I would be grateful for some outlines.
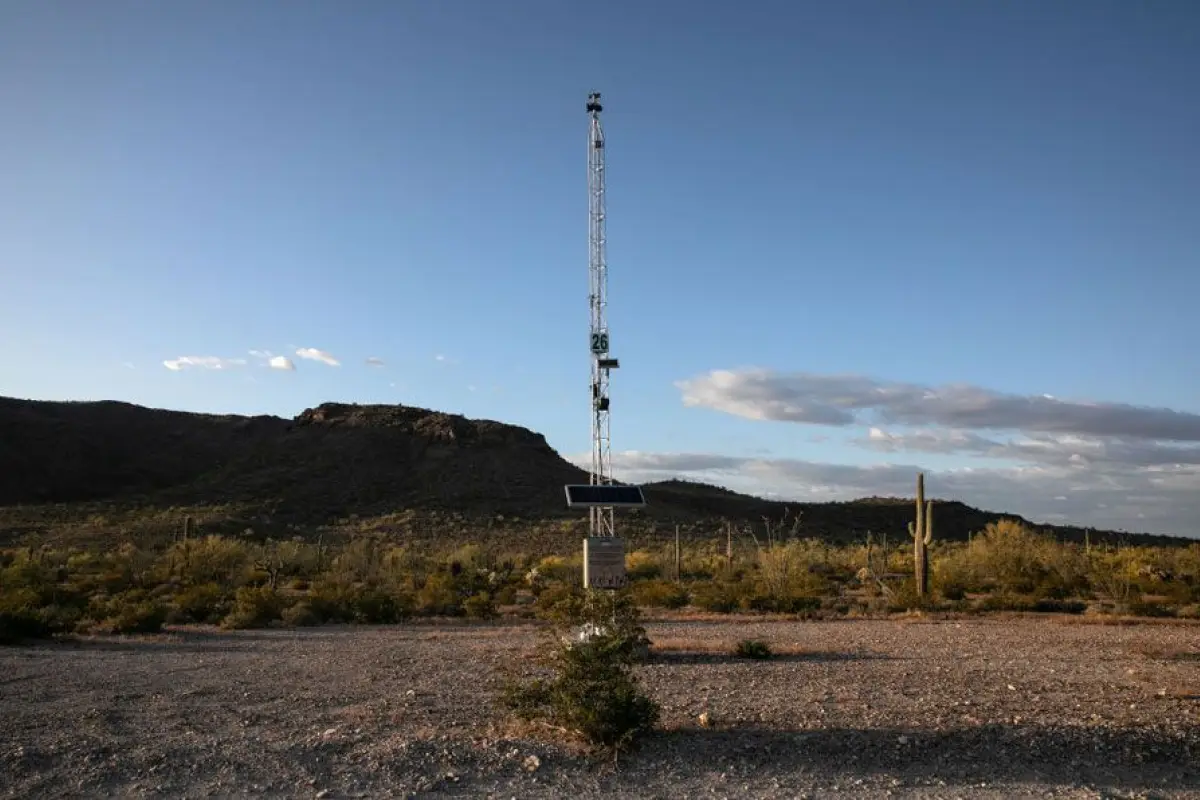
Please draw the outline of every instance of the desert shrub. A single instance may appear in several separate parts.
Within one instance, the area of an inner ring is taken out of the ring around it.
[[[1184,606],[1177,609],[1176,616],[1185,619],[1200,619],[1200,604],[1194,604],[1192,605]]]
[[[849,614],[852,608],[852,602],[848,599],[837,597],[828,597],[824,598],[820,598],[818,608],[822,611],[841,616]],[[807,614],[809,610],[805,609],[800,613]]]
[[[539,653],[539,659],[552,675],[527,682],[508,681],[501,695],[501,703],[525,720],[541,719],[576,733],[594,745],[615,752],[632,746],[638,738],[652,730],[661,715],[657,704],[641,690],[631,669],[646,641],[636,607],[626,592],[593,592],[582,598],[564,599],[560,608],[561,614]]]
[[[303,600],[286,609],[281,614],[282,621],[286,626],[297,627],[315,626],[321,624],[323,620],[316,612],[307,600]]]
[[[1011,611],[1020,612],[1053,613],[1080,614],[1087,610],[1088,604],[1081,600],[1039,597],[1035,595],[1004,593],[1000,592],[981,598],[975,606],[975,610],[986,612]]]
[[[1051,575],[1044,574],[1034,582],[1028,593],[1033,597],[1054,600],[1064,600],[1075,594],[1074,590],[1061,582]]]
[[[752,611],[783,613],[806,613],[814,610],[820,606],[819,598],[830,589],[830,576],[838,569],[830,559],[828,547],[822,543],[807,539],[759,550],[757,554],[757,569],[752,578],[738,583],[738,603],[741,608]]]
[[[454,571],[486,569],[491,559],[478,544],[467,544],[459,547],[448,555],[444,560],[445,565],[449,567]]]
[[[952,584],[940,586],[940,592],[943,599],[950,602],[960,602],[965,600],[967,592],[965,587],[960,584]]]
[[[957,613],[967,613],[973,610],[973,605],[971,601],[965,597],[957,600],[946,599],[939,603],[937,607],[943,611]]]
[[[124,634],[158,633],[166,620],[168,609],[161,603],[151,600],[143,600],[136,602],[125,603],[117,607],[115,614],[104,621],[103,626],[113,633]]]
[[[282,613],[286,606],[284,599],[277,591],[268,587],[255,587],[245,586],[238,589],[235,595],[233,607],[229,613],[222,621],[221,626],[232,629],[243,629],[268,627],[271,623],[281,620]]]
[[[51,591],[59,579],[59,566],[45,556],[43,552],[25,549],[15,552],[11,561],[0,573],[0,587],[7,589],[25,589],[34,591],[40,596]]]
[[[66,629],[63,620],[54,614],[53,610],[42,605],[38,593],[29,588],[6,588],[0,591],[0,645],[18,644],[26,640],[47,638]]]
[[[316,547],[292,540],[278,541],[269,538],[262,543],[249,548],[250,561],[246,579],[246,584],[258,586],[265,585],[274,588],[304,581],[319,571],[320,556]]]
[[[0,645],[16,645],[32,639],[48,638],[57,632],[51,623],[35,609],[21,608],[0,608]]]
[[[1033,602],[1032,610],[1036,612],[1051,613],[1082,614],[1087,610],[1088,606],[1086,602],[1079,600],[1070,600],[1047,598],[1039,598]]]
[[[1129,613],[1136,616],[1159,618],[1166,618],[1175,617],[1177,614],[1176,610],[1158,602],[1136,601],[1129,603],[1128,608]]]
[[[162,569],[157,555],[152,551],[138,547],[130,542],[125,542],[114,552],[106,553],[100,558],[101,570],[101,580],[103,587],[109,594],[116,595],[135,589],[147,589],[169,577]]]
[[[682,558],[681,571],[684,578],[703,580],[711,580],[721,576],[729,577],[729,563],[724,548],[724,541],[718,545],[704,544],[695,549],[690,548],[684,551]]]
[[[338,580],[322,580],[312,585],[308,594],[305,598],[297,602],[297,606],[303,604],[317,619],[320,623],[332,622],[337,623],[348,623],[354,620],[354,598],[352,597],[353,585]]]
[[[413,597],[407,592],[385,586],[354,584],[341,579],[319,581],[313,588],[305,602],[320,622],[331,622],[369,624],[394,624],[405,620],[413,615],[415,603]]]
[[[544,619],[556,619],[572,607],[571,603],[583,596],[584,592],[583,588],[577,584],[557,581],[543,586],[537,594],[535,605],[535,611],[538,616]]]
[[[740,604],[740,598],[743,588],[741,584],[721,581],[707,581],[694,584],[691,589],[692,604],[701,610],[720,613],[728,613],[737,610]]]
[[[996,592],[980,599],[976,606],[976,610],[988,612],[1006,611],[1031,612],[1035,610],[1037,599],[1029,595],[1006,592]]]
[[[1030,594],[1045,575],[1045,570],[1040,559],[1045,544],[1043,539],[1020,523],[1012,520],[1000,520],[987,524],[982,532],[973,538],[967,554],[970,564],[981,578],[992,583],[1004,594]]]
[[[789,594],[781,596],[765,594],[758,592],[743,596],[740,600],[740,605],[744,610],[768,613],[803,614],[815,611],[821,607],[821,597]]]
[[[413,611],[413,603],[408,595],[379,586],[362,586],[353,595],[353,622],[365,624],[393,624],[401,622],[410,617]]]
[[[239,585],[249,563],[250,553],[241,542],[213,535],[202,538],[188,539],[175,543],[167,552],[165,558],[171,571],[178,575],[185,584],[203,584],[214,583],[225,586]]]
[[[1200,603],[1200,543],[1191,545],[1186,548],[1177,548],[1169,557],[1167,569],[1173,576],[1173,582],[1189,587],[1191,591],[1191,602]]]
[[[463,611],[468,618],[477,619],[492,619],[498,616],[495,602],[491,594],[487,592],[479,592],[465,599],[462,604]]]
[[[570,583],[582,583],[582,564],[581,557],[569,559],[560,556],[552,555],[541,559],[534,569],[538,580],[549,583],[557,582]]]
[[[385,557],[388,553],[388,546],[379,536],[368,535],[353,537],[334,558],[330,573],[345,581],[353,583],[362,582],[367,583],[376,582],[382,578],[385,567]]]
[[[90,592],[73,581],[69,566],[71,559],[68,553],[46,550],[32,550],[27,548],[15,552],[8,565],[0,573],[0,601],[4,595],[8,595],[8,602],[32,609],[38,609],[38,615],[54,628],[60,627],[56,621],[65,614],[77,616],[87,605]]]
[[[640,613],[627,588],[619,591],[599,590],[587,590],[579,587],[564,596],[545,617],[553,624],[549,630],[569,630],[572,636],[585,635],[587,630],[603,630],[622,648],[622,656],[632,661],[642,660],[649,655],[649,640],[641,623]]]
[[[647,580],[633,583],[630,588],[634,602],[639,606],[678,609],[687,605],[689,598],[688,592],[680,586],[671,582],[660,580]]]
[[[416,605],[418,613],[435,616],[458,616],[463,613],[462,604],[463,599],[454,576],[448,572],[440,572],[429,576],[422,587],[416,592]]]
[[[662,575],[662,567],[657,556],[645,550],[638,550],[626,554],[625,559],[627,575],[631,581],[648,580],[657,578]]]
[[[185,623],[218,624],[230,611],[233,602],[230,594],[215,583],[207,583],[187,588],[175,595],[174,602],[175,609],[170,618],[173,623]]]
[[[506,584],[499,587],[494,594],[494,598],[496,605],[512,605],[518,602],[517,598],[518,594],[517,588],[510,584]]]
[[[1186,581],[1174,578],[1167,580],[1156,579],[1147,581],[1143,584],[1144,594],[1162,596],[1167,603],[1175,605],[1186,605],[1192,602],[1193,598],[1200,599],[1200,586],[1191,586]]]
[[[773,654],[769,646],[766,642],[759,640],[748,639],[739,641],[735,647],[734,654],[743,658],[758,660],[763,660],[771,658]]]
[[[1072,597],[1086,596],[1090,593],[1091,587],[1088,576],[1088,566],[1087,555],[1079,546],[1071,544],[1061,544],[1050,539],[1043,539],[1038,556],[1044,568],[1043,576],[1033,592],[1040,596],[1062,599]]]
[[[928,595],[918,595],[915,578],[907,578],[893,584],[891,594],[884,600],[887,611],[896,612],[925,609],[935,606],[934,600]]]
[[[781,599],[802,596],[811,597],[818,596],[828,589],[829,576],[834,568],[828,563],[828,548],[822,543],[809,539],[757,551],[757,569],[756,594]]]
[[[1093,549],[1087,560],[1089,581],[1098,594],[1112,602],[1119,612],[1128,610],[1131,604],[1140,601],[1141,593],[1138,583],[1138,564],[1136,554],[1131,550],[1104,551]]]
[[[116,595],[134,588],[126,571],[105,564],[98,572],[91,576],[89,582],[97,592],[107,595]]]
[[[973,559],[971,550],[964,546],[949,545],[930,552],[931,570],[931,587],[943,597],[952,600],[961,600],[969,593],[984,591],[987,587],[980,575],[981,571]]]
[[[144,590],[133,589],[110,596],[98,595],[92,598],[87,615],[95,623],[91,626],[94,631],[118,634],[156,633],[160,631],[167,618],[169,610],[167,606],[158,600],[153,598]]]

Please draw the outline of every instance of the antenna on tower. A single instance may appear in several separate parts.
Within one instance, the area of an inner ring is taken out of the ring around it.
[[[589,537],[585,545],[585,586],[615,588],[624,583],[623,543],[615,539],[614,507],[644,507],[645,501],[641,487],[615,484],[612,476],[610,416],[611,412],[610,371],[619,368],[619,360],[612,356],[607,316],[607,289],[605,174],[605,139],[600,117],[602,109],[600,93],[591,92],[586,107],[590,120],[588,151],[589,242],[589,305],[590,321],[589,342],[591,373],[589,390],[592,413],[591,429],[592,447],[589,485],[566,486],[568,506],[589,508]],[[617,564],[612,562],[619,556],[619,578]]]

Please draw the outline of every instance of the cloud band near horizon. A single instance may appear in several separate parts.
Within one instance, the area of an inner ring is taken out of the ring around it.
[[[1021,514],[1035,521],[1193,536],[1200,533],[1200,414],[1119,403],[1060,399],[1048,395],[1022,396],[965,384],[934,386],[881,380],[863,376],[773,372],[763,369],[713,370],[676,383],[686,407],[705,408],[748,419],[861,430],[845,442],[853,447],[903,457],[907,463],[889,462],[866,466],[790,458],[756,458],[710,453],[614,453],[614,472],[626,480],[651,481],[675,477],[717,483],[750,493],[799,501],[848,500],[868,496],[911,496],[915,473],[925,471],[932,494],[986,509]],[[950,456],[973,462],[963,467],[935,469],[915,463],[914,454]]]

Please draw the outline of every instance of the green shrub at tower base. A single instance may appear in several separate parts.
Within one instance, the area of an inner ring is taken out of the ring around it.
[[[656,726],[661,712],[657,704],[643,692],[631,668],[648,653],[648,639],[640,622],[638,609],[627,591],[583,591],[563,597],[550,613],[553,621],[540,647],[537,659],[547,674],[527,681],[512,680],[503,688],[500,703],[525,721],[541,721],[575,734],[588,743],[612,754],[629,748]]]

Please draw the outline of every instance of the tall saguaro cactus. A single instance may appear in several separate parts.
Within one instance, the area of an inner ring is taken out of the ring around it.
[[[933,500],[925,502],[924,489],[924,474],[919,472],[917,480],[917,492],[915,501],[916,511],[916,521],[908,523],[908,530],[914,541],[914,571],[917,597],[925,597],[929,592],[929,578],[928,545],[932,542],[933,528]]]

